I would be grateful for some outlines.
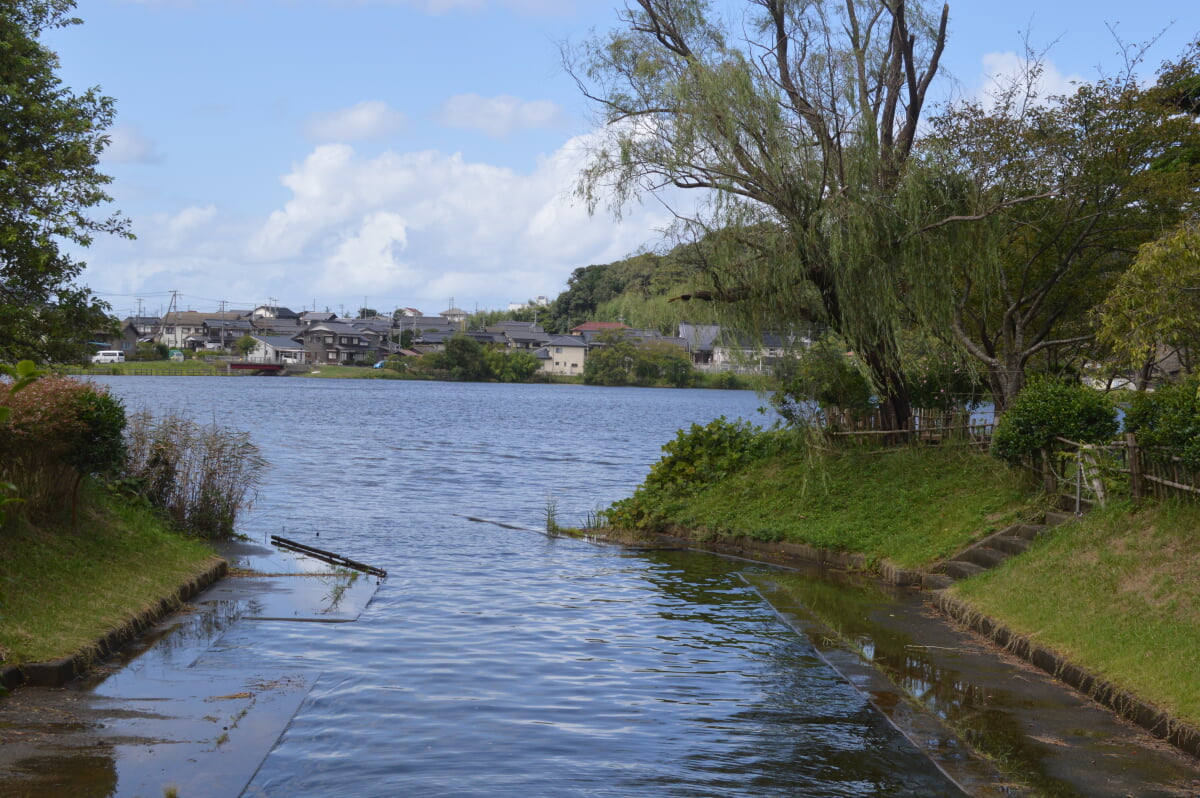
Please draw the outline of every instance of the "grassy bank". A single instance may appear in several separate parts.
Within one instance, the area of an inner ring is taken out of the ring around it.
[[[1200,726],[1200,681],[1195,678],[1196,655],[1200,648],[1200,570],[1200,506],[1166,504],[1135,512],[1121,506],[1095,511],[1078,522],[1061,527],[1023,556],[1011,560],[999,568],[956,585],[952,590],[981,612],[998,619],[1017,632],[1066,656],[1070,661],[1156,705],[1181,720]]]
[[[130,506],[103,496],[92,496],[75,529],[68,520],[33,526],[16,519],[0,530],[0,650],[5,656],[4,665],[50,660],[75,653],[171,593],[181,584],[210,566],[214,557],[211,548],[196,540],[187,539],[171,531],[147,509]]]
[[[687,495],[669,495],[663,491],[641,490],[628,502],[635,515],[645,518],[648,527],[689,529],[698,536],[712,538],[746,536],[760,540],[794,542],[888,559],[903,567],[920,567],[954,553],[984,532],[997,529],[1029,511],[1029,491],[1023,477],[998,461],[964,447],[920,447],[885,452],[848,450],[807,457],[802,453],[775,456],[756,462]]]

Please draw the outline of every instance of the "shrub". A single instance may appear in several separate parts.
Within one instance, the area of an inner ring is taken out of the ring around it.
[[[1052,447],[1057,436],[1083,443],[1102,443],[1112,439],[1118,429],[1116,409],[1107,396],[1080,384],[1044,378],[1034,378],[1019,394],[997,423],[992,445],[993,454],[1012,463]]]
[[[761,430],[743,420],[729,422],[723,415],[704,426],[693,424],[688,431],[680,430],[674,439],[662,447],[664,455],[651,469],[645,483],[649,488],[665,489],[677,494],[688,493],[735,472],[762,455]]]
[[[51,510],[69,498],[73,508],[80,479],[85,476],[115,474],[123,464],[123,432],[126,420],[123,406],[103,388],[66,377],[47,377],[26,383],[19,392],[11,391],[5,399],[6,417],[0,424],[0,476],[20,493],[27,510],[35,513]]]
[[[1160,387],[1152,393],[1140,392],[1135,395],[1125,417],[1125,429],[1136,434],[1141,445],[1149,447],[1161,447],[1169,454],[1180,458],[1189,469],[1200,472],[1200,379],[1193,377],[1184,382]]]

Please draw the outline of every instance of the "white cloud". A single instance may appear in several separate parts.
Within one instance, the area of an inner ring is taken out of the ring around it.
[[[504,138],[515,131],[554,127],[562,124],[565,118],[563,111],[557,104],[547,100],[524,101],[517,97],[506,95],[490,97],[469,93],[454,96],[445,102],[435,115],[436,120],[447,126],[477,130],[495,138]]]
[[[407,265],[399,257],[407,244],[406,222],[400,215],[384,211],[369,213],[355,228],[347,232],[323,262],[323,272],[315,287],[323,294],[343,294],[347,291],[392,294],[415,276]]]
[[[460,307],[494,309],[540,294],[557,295],[574,268],[617,260],[657,240],[657,230],[670,224],[670,215],[655,204],[633,207],[619,224],[603,214],[592,217],[571,195],[591,137],[578,137],[524,171],[466,160],[460,155],[433,151],[364,155],[344,143],[319,145],[280,178],[291,197],[273,212],[238,219],[212,206],[187,207],[178,212],[134,219],[138,241],[100,241],[88,252],[87,284],[115,294],[148,297],[172,288],[185,296],[227,301],[227,306],[253,305],[272,297],[289,306],[359,307],[364,296],[381,309],[409,305],[433,312],[444,309],[451,295]]]
[[[1012,85],[1023,85],[1034,66],[1030,59],[1011,51],[987,53],[981,59],[983,73],[977,99],[986,102],[997,96]],[[1051,61],[1042,61],[1040,74],[1035,77],[1036,96],[1043,100],[1048,97],[1073,93],[1077,84],[1085,81],[1081,76],[1063,74]]]
[[[135,125],[119,124],[112,127],[108,132],[110,143],[102,154],[102,161],[106,163],[159,163],[165,160],[153,141],[145,137]]]
[[[383,101],[364,101],[350,107],[333,111],[312,114],[305,125],[305,134],[310,140],[318,142],[342,142],[381,139],[402,131],[408,126],[404,114],[391,108]]]

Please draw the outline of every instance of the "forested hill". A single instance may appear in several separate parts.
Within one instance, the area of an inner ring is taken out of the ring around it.
[[[688,262],[683,245],[665,254],[645,253],[610,263],[576,268],[568,279],[567,288],[554,299],[548,308],[532,308],[517,313],[497,312],[487,314],[478,321],[489,323],[498,319],[514,317],[524,320],[534,320],[533,311],[537,312],[536,320],[549,332],[566,333],[572,328],[587,321],[619,321],[637,329],[657,329],[666,334],[675,335],[680,321],[704,322],[711,319],[713,309],[706,303],[669,302],[670,298],[695,289],[698,276],[696,266]]]

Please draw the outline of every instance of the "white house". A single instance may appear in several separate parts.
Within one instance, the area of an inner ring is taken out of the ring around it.
[[[309,362],[309,356],[303,344],[293,339],[279,336],[267,336],[255,335],[250,337],[256,342],[254,348],[248,353],[247,358],[248,362],[290,365],[297,365]]]

